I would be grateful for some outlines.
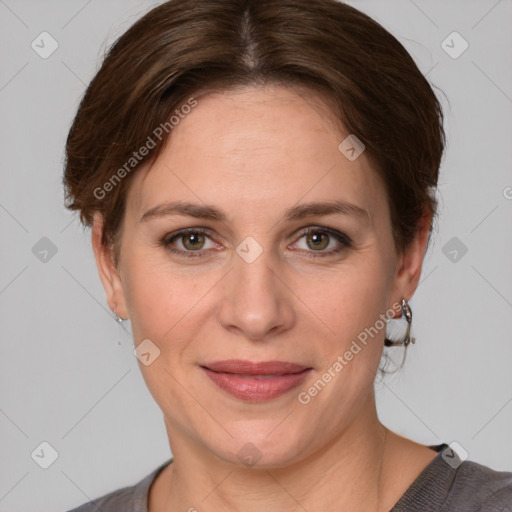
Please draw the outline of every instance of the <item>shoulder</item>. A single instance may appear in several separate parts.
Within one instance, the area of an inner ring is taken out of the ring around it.
[[[452,511],[456,508],[470,512],[512,512],[512,472],[498,471],[473,461],[463,461],[457,469],[448,498],[443,505],[442,511]]]
[[[150,486],[160,472],[173,461],[172,457],[134,485],[121,488],[103,495],[95,499],[69,511],[71,512],[147,512],[148,495]]]
[[[512,472],[500,471],[473,461],[461,459],[457,452],[444,442],[444,444],[429,446],[440,453],[426,467],[392,509],[392,512],[499,512],[512,512]]]
[[[134,506],[134,496],[135,486],[129,486],[131,487],[126,487],[113,491],[69,511],[70,512],[95,512],[99,510],[102,512],[119,512],[122,510],[131,511]]]

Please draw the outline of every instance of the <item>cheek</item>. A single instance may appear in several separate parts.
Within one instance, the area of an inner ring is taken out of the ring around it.
[[[301,280],[300,289],[296,289],[298,295],[309,308],[302,308],[305,323],[317,324],[318,328],[315,340],[317,347],[317,353],[320,357],[322,370],[337,375],[332,380],[331,391],[322,397],[326,401],[329,394],[340,395],[336,400],[350,400],[371,387],[381,359],[386,329],[386,321],[380,317],[386,313],[388,306],[387,300],[390,292],[390,282],[386,267],[387,263],[382,259],[367,253],[365,257],[361,257],[358,261],[330,273],[325,277]],[[324,380],[328,381],[330,376],[326,375]]]
[[[175,375],[175,365],[168,359],[178,360],[186,345],[186,340],[180,340],[179,334],[186,324],[188,318],[186,312],[190,310],[189,299],[183,295],[187,288],[182,286],[181,281],[170,274],[169,270],[157,265],[148,258],[138,255],[134,252],[127,263],[123,284],[126,303],[129,312],[135,348],[149,339],[157,348],[152,345],[145,345],[145,351],[150,351],[151,359],[148,365],[139,360],[139,368],[149,390],[155,400],[164,411],[178,406],[178,394],[168,391],[177,388],[176,379],[182,380],[179,375]]]
[[[208,292],[219,278],[215,275],[192,275],[189,271],[185,274],[173,269],[164,261],[160,259],[156,263],[154,255],[139,255],[135,253],[126,264],[127,271],[124,277],[123,284],[125,298],[131,322],[134,339],[136,344],[147,338],[152,340],[164,351],[172,343],[173,348],[178,349],[178,340],[184,332],[192,333],[197,323],[193,321],[201,312],[209,300]]]
[[[316,316],[334,333],[343,337],[350,334],[354,334],[354,329],[363,328],[367,326],[369,322],[374,323],[379,314],[385,312],[387,308],[387,297],[390,291],[389,273],[384,261],[372,257],[368,254],[352,260],[345,265],[326,273],[313,276],[301,276],[293,287],[297,296],[303,299],[304,303],[312,309],[310,315]]]
[[[170,278],[169,273],[157,266],[146,258],[137,254],[133,254],[126,263],[127,270],[123,280],[123,287],[127,307],[130,317],[133,332],[136,344],[140,339],[149,338],[157,339],[177,321],[177,317],[182,316],[180,305],[183,303],[182,290],[177,281]]]
[[[315,341],[317,348],[317,354],[321,354],[321,369],[318,375],[319,382],[311,390],[312,394],[319,393],[310,401],[320,411],[336,403],[340,408],[333,416],[330,424],[335,428],[341,417],[349,411],[355,411],[364,402],[363,398],[371,392],[382,355],[387,322],[380,315],[385,315],[387,308],[386,298],[389,293],[389,281],[383,271],[382,262],[375,262],[370,265],[354,266],[349,270],[337,273],[324,283],[323,293],[311,293],[306,296],[306,290],[302,290],[304,301],[319,318],[309,313],[310,323],[315,321],[320,326]],[[319,319],[325,328],[320,324]]]

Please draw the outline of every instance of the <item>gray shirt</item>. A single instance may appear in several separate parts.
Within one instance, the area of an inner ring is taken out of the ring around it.
[[[501,472],[468,460],[462,461],[458,456],[447,444],[429,446],[439,453],[424,469],[389,512],[512,512],[512,472]],[[68,512],[148,512],[148,493],[150,486],[160,471],[173,462],[172,457],[135,485],[116,490]]]

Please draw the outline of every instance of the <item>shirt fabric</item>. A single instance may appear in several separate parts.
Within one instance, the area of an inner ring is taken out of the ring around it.
[[[423,470],[389,512],[512,512],[512,472],[496,471],[488,467],[469,460],[462,461],[457,454],[446,444],[428,446],[439,453]],[[148,512],[148,495],[150,486],[160,472],[173,461],[172,457],[135,485],[118,489],[68,512]]]

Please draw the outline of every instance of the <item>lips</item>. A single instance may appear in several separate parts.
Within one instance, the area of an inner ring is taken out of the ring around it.
[[[218,387],[235,397],[254,402],[266,401],[284,394],[301,384],[313,368],[293,363],[278,361],[254,362],[243,360],[226,360],[206,363],[200,367]]]
[[[274,361],[260,362],[254,362],[243,360],[226,360],[207,363],[202,366],[217,372],[244,375],[280,375],[297,373],[309,368],[309,367],[288,362]]]

